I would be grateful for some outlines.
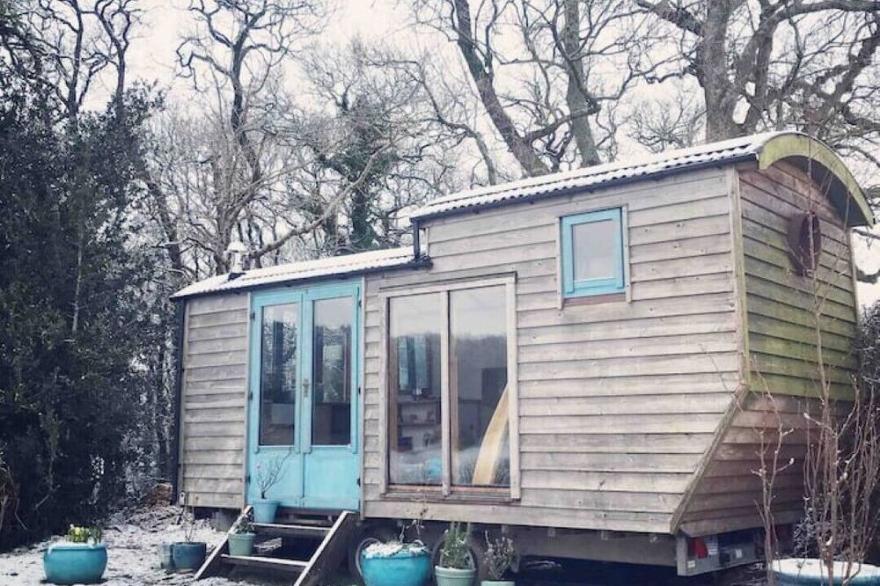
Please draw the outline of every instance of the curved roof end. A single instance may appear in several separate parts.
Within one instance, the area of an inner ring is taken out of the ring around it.
[[[765,169],[779,161],[785,161],[798,167],[809,174],[821,186],[827,186],[829,196],[848,226],[874,226],[875,219],[864,193],[849,168],[835,152],[821,141],[800,133],[781,133],[770,138],[762,146],[758,159],[759,169]]]

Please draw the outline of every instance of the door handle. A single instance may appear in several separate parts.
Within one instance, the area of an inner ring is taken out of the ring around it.
[[[308,379],[303,379],[302,384],[303,391],[303,395],[304,399],[309,397],[310,383]]]

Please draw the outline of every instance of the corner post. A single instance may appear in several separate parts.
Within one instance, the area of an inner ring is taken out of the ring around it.
[[[171,454],[171,468],[172,492],[175,503],[179,494],[181,473],[180,466],[180,453],[182,445],[181,438],[182,404],[183,354],[185,327],[185,315],[186,301],[181,299],[174,302],[175,306],[175,340],[174,344],[175,374],[173,408],[174,425],[173,430],[173,440]]]

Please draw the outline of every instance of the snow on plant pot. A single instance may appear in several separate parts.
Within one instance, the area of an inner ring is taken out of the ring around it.
[[[282,478],[286,462],[291,454],[290,450],[285,454],[275,456],[265,462],[261,460],[257,463],[255,479],[260,493],[260,499],[252,503],[255,523],[273,523],[280,504],[278,500],[268,498],[269,490],[279,482]]]
[[[68,542],[51,545],[44,554],[43,562],[47,581],[56,584],[88,584],[100,582],[107,565],[107,550],[105,545],[100,542],[102,534],[100,529],[95,527],[78,527],[71,525],[67,535]]]
[[[431,572],[431,556],[429,551],[421,541],[406,543],[395,541],[385,543],[377,542],[366,547],[361,553],[360,567],[365,586],[422,586],[429,580]]]
[[[481,586],[514,586],[515,582],[511,580],[504,580],[505,575],[509,572],[516,558],[516,551],[513,541],[508,537],[502,536],[496,539],[491,539],[487,532],[486,537],[486,549],[483,557],[489,579],[481,582]]]
[[[849,586],[871,586],[880,585],[880,567],[866,564],[849,564],[843,561],[836,561],[832,564],[833,577],[829,578],[829,572],[825,562],[818,559],[799,559],[792,558],[773,561],[773,570],[778,582],[778,586],[835,586],[845,584]]]
[[[256,535],[253,530],[253,527],[249,516],[244,516],[236,523],[228,537],[229,554],[233,556],[250,556],[252,552]]]
[[[200,568],[205,559],[207,551],[207,544],[204,542],[199,542],[193,541],[195,529],[195,512],[190,508],[186,508],[183,516],[185,524],[185,541],[173,543],[171,547],[172,558],[174,566],[177,570],[196,570]]]
[[[439,563],[434,569],[437,586],[472,586],[476,575],[476,570],[473,555],[468,544],[468,533],[459,522],[452,522],[446,531],[440,552]]]

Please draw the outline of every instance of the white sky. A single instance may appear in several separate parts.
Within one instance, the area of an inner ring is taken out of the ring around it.
[[[411,26],[412,16],[405,0],[336,0],[337,8],[325,33],[321,35],[320,42],[342,46],[356,37],[369,41],[447,52],[450,59],[457,59],[454,49],[444,38],[429,32],[414,33]],[[188,0],[144,0],[143,24],[140,28],[141,32],[131,49],[130,71],[138,78],[158,81],[160,86],[168,89],[172,97],[180,95],[188,90],[190,81],[175,78],[176,49],[182,35],[191,29],[192,25],[187,10]],[[870,270],[880,267],[880,256],[875,248],[871,249],[860,239],[855,239],[856,261],[863,269]],[[880,298],[880,285],[859,284],[858,290],[859,302],[869,304]],[[456,62],[453,66],[457,69],[461,66]]]

